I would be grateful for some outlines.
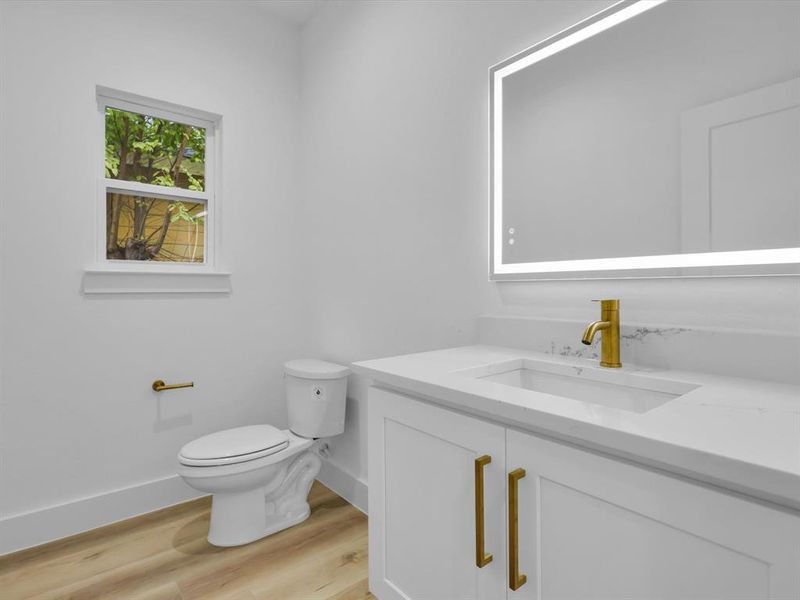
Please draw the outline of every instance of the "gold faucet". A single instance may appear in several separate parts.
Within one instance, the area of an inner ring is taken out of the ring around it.
[[[618,368],[622,366],[620,359],[619,299],[599,300],[601,307],[601,320],[590,323],[583,334],[582,343],[590,346],[598,330],[602,331],[600,367]]]

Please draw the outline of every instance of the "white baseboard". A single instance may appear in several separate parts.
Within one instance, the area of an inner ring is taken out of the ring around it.
[[[177,474],[163,478],[38,510],[14,515],[0,519],[0,555],[6,554],[59,539],[186,501],[203,495],[187,486]]]
[[[324,459],[322,468],[317,479],[324,485],[342,497],[365,514],[368,514],[368,487],[367,482],[351,474],[335,462],[329,459]]]
[[[187,486],[177,474],[167,477],[29,512],[13,515],[0,519],[0,556],[63,538],[190,500],[204,495]],[[355,477],[333,462],[325,459],[318,480],[363,512],[367,512],[367,482]]]

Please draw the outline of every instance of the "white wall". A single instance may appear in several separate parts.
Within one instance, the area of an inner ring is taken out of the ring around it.
[[[491,283],[487,282],[487,70],[490,65],[599,9],[606,1],[588,2],[329,2],[306,28],[302,38],[302,77],[297,81],[297,34],[243,3],[87,3],[0,3],[0,55],[3,59],[0,95],[0,211],[2,386],[0,395],[0,524],[62,523],[75,514],[54,509],[17,518],[21,514],[174,476],[174,455],[185,441],[209,431],[251,422],[286,422],[279,368],[284,360],[304,353],[343,362],[475,342],[475,317],[481,313],[532,314],[546,318],[593,319],[597,312],[589,297],[620,296],[627,321],[800,333],[800,281],[780,278],[674,281]],[[235,291],[228,297],[83,297],[79,291],[82,269],[93,257],[94,181],[93,150],[84,130],[94,115],[94,86],[98,83],[224,114],[224,242]],[[332,441],[332,466],[339,479],[361,495],[366,474],[365,383],[353,378],[346,434]],[[173,484],[120,494],[120,506],[166,501],[179,493]],[[158,376],[170,381],[196,380],[197,388],[154,398],[148,384]],[[159,42],[138,46],[140,28],[148,28]],[[304,149],[297,166],[294,159],[299,133]],[[177,19],[187,25],[184,34],[172,25]]]
[[[606,2],[398,2],[330,2],[305,29],[303,36],[303,175],[308,267],[314,325],[311,340],[315,353],[343,362],[474,342],[473,317],[481,313],[532,315],[547,318],[594,320],[598,311],[589,298],[622,297],[623,317],[627,322],[772,332],[796,336],[800,334],[800,280],[777,278],[493,283],[487,282],[487,121],[488,67],[603,7]],[[347,433],[332,442],[332,463],[357,479],[366,480],[366,407],[364,381],[352,380]]]
[[[303,31],[303,171],[304,221],[313,327],[310,338],[314,354],[344,362],[465,344],[475,341],[475,317],[494,302],[495,286],[486,283],[487,97],[488,66],[600,8],[604,2],[329,2]],[[366,392],[362,381],[352,378],[346,433],[332,442],[332,463],[357,478],[366,479]]]
[[[144,3],[2,2],[0,6],[2,189],[2,393],[0,416],[0,553],[54,515],[42,535],[70,533],[69,525],[90,523],[95,504],[70,502],[133,485],[130,494],[112,495],[118,507],[102,517],[108,520],[175,501],[190,493],[175,477],[175,456],[183,443],[209,431],[255,422],[286,423],[280,364],[303,353],[301,275],[288,260],[298,243],[294,232],[299,203],[295,191],[298,129],[299,39],[296,29],[278,22],[248,3],[180,2]],[[221,197],[224,204],[223,244],[234,291],[229,296],[83,296],[80,291],[82,272],[94,256],[97,139],[92,137],[96,83],[223,114],[224,174]],[[149,387],[156,377],[175,382],[195,380],[196,388],[156,396]],[[81,514],[53,508],[66,502]],[[24,518],[20,514],[52,508]]]

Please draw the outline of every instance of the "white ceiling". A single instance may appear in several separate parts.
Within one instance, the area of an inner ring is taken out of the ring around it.
[[[263,9],[272,14],[284,20],[296,25],[301,26],[308,22],[311,18],[324,4],[325,0],[257,0],[256,4]]]

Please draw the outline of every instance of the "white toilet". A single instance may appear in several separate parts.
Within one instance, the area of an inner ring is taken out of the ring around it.
[[[316,359],[303,359],[287,362],[284,366],[285,390],[288,409],[289,430],[280,430],[270,425],[254,425],[225,430],[207,435],[186,444],[178,454],[179,474],[190,487],[213,495],[208,541],[215,546],[237,546],[251,542],[301,522],[309,516],[310,510],[307,500],[310,488],[321,467],[321,459],[311,449],[317,438],[332,436],[343,432],[348,368]]]

